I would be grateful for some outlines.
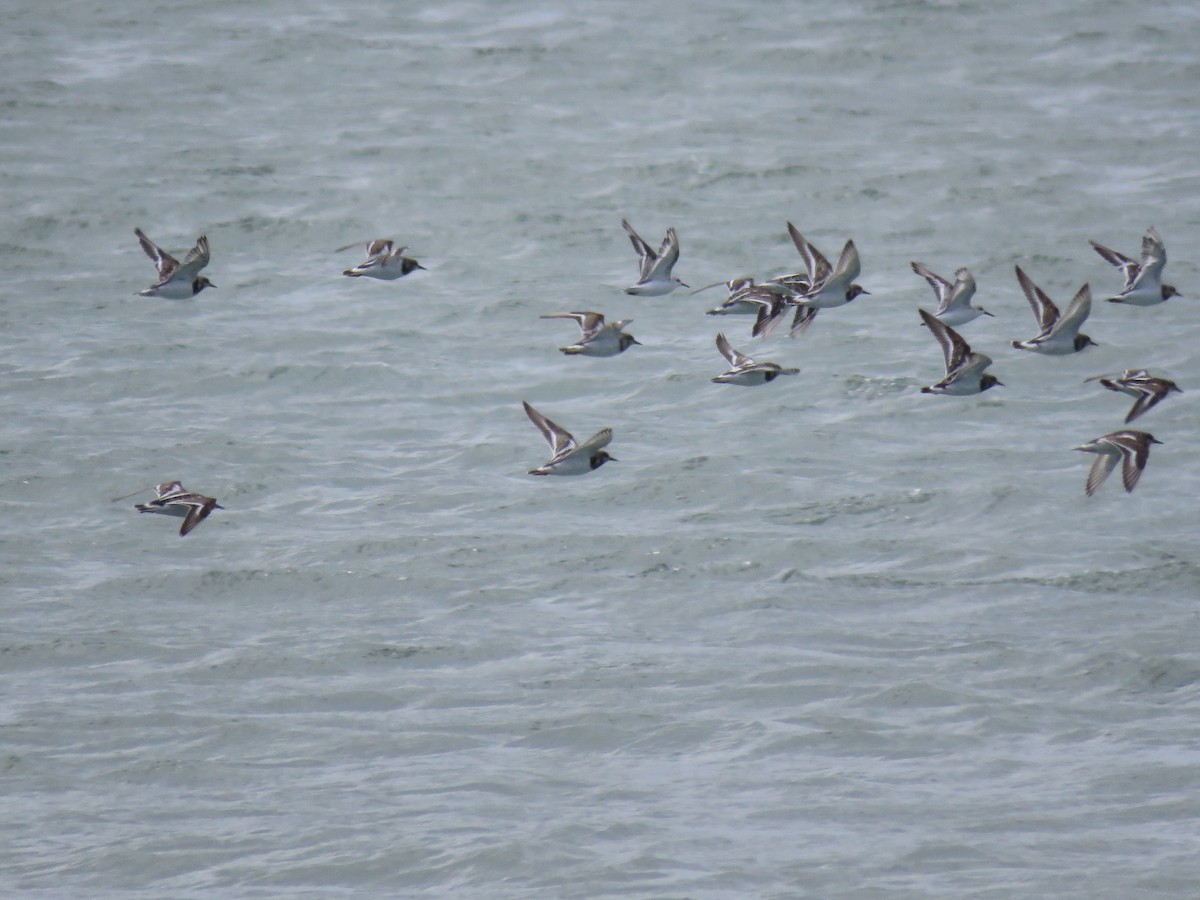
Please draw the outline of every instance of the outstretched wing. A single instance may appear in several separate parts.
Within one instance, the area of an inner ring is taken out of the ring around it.
[[[1162,381],[1155,379],[1150,379],[1145,381],[1134,383],[1127,382],[1130,386],[1135,388],[1138,392],[1137,398],[1124,421],[1127,424],[1131,422],[1150,409],[1165,397],[1169,390]]]
[[[1138,274],[1140,267],[1138,261],[1124,255],[1093,240],[1088,240],[1092,247],[1105,261],[1121,270],[1124,281],[1123,291],[1129,289],[1133,284]]]
[[[1139,370],[1131,376],[1128,372],[1121,382],[1138,392],[1138,397],[1126,418],[1124,422],[1129,423],[1156,405],[1172,391],[1181,391],[1174,382],[1167,379],[1151,376],[1144,370]]]
[[[663,242],[660,247],[657,257],[653,262],[648,271],[644,272],[644,277],[648,276],[649,280],[669,280],[671,271],[680,256],[679,242],[675,228],[668,228]]]
[[[942,311],[948,304],[954,285],[944,278],[931,271],[920,262],[912,261],[911,266],[914,273],[925,279],[933,290],[938,300],[938,312]]]
[[[157,245],[139,228],[135,227],[134,231],[143,250],[155,263],[160,282],[164,282],[170,278],[179,267],[179,262]]]
[[[358,241],[340,247],[334,252],[343,252],[347,250],[364,244],[368,257],[373,257],[382,254],[390,252],[394,242],[390,239],[376,239],[364,242]]]
[[[754,360],[746,355],[739,352],[731,347],[727,339],[723,333],[716,334],[716,346],[721,355],[725,358],[732,368],[739,368],[754,365]]]
[[[951,376],[948,372],[948,378],[952,377],[969,383],[976,379],[981,378],[986,369],[992,365],[992,359],[986,355],[981,353],[971,352],[963,361],[962,365]]]
[[[836,282],[848,287],[861,273],[861,264],[859,254],[853,240],[847,240],[839,257],[835,267],[827,282]]]
[[[1146,261],[1149,256],[1159,260],[1165,265],[1166,258],[1165,244],[1161,236],[1152,225],[1143,237],[1142,248],[1142,264],[1146,266]]]
[[[1152,226],[1143,238],[1141,259],[1138,264],[1138,268],[1131,281],[1127,281],[1127,286],[1133,290],[1148,279],[1152,283],[1161,279],[1161,273],[1166,263],[1166,250],[1161,238]]]
[[[789,296],[807,294],[814,288],[806,274],[792,273],[775,277],[766,282],[762,286],[771,291]]]
[[[1015,271],[1021,287],[1032,309],[1042,334],[1048,334],[1059,318],[1059,311],[1057,307],[1050,299],[1024,272],[1019,266],[1015,266]]]
[[[812,325],[818,312],[818,307],[811,306],[803,304],[797,304],[791,327],[789,332],[789,336],[794,338],[803,335]]]
[[[1077,293],[1068,306],[1065,312],[1052,327],[1052,332],[1059,333],[1077,334],[1079,329],[1090,314],[1092,302],[1089,284],[1085,283]]]
[[[583,340],[592,337],[605,326],[605,317],[601,314],[589,311],[541,315],[541,319],[571,319],[577,322],[581,330]]]
[[[186,493],[180,481],[176,480],[174,481],[162,483],[155,486],[156,500],[160,501],[168,498],[172,495]]]
[[[217,505],[216,499],[197,494],[191,494],[174,502],[178,504],[186,504],[189,508],[180,529],[179,536],[185,536],[207,517]]]
[[[195,245],[188,253],[174,274],[178,279],[193,280],[201,269],[207,266],[210,260],[209,244],[206,236],[202,235],[197,240]]]
[[[920,307],[918,311],[923,321],[937,340],[943,351],[946,371],[948,377],[960,369],[972,354],[969,344],[952,328]]]
[[[790,298],[793,294],[782,286],[768,283],[757,285],[745,289],[727,299],[726,305],[735,303],[752,304],[761,308],[773,309],[780,300]]]
[[[759,307],[752,331],[752,337],[767,337],[772,333],[786,314],[786,310],[790,304],[787,298],[781,295],[777,295]]]
[[[804,261],[808,275],[808,280],[812,290],[816,290],[826,282],[833,270],[828,261],[795,227],[792,223],[788,222],[787,225],[789,233],[796,248]]]
[[[620,222],[626,231],[635,250],[639,254],[640,264],[640,271],[639,280],[646,280],[658,257],[654,251],[636,232],[625,218]]]
[[[565,455],[575,448],[575,443],[571,434],[554,423],[527,403],[523,401],[524,408],[528,416],[542,434],[551,448],[555,460]]]
[[[613,438],[613,433],[611,428],[605,427],[590,437],[577,448],[573,452],[584,454],[590,456],[596,451],[610,444]]]
[[[1129,431],[1117,433],[1109,436],[1109,441],[1120,449],[1123,465],[1122,469],[1123,483],[1126,491],[1131,492],[1138,482],[1148,460],[1149,448],[1149,443],[1144,432]]]
[[[1110,475],[1118,461],[1117,455],[1109,453],[1098,453],[1089,471],[1085,490],[1087,496],[1092,496]]]
[[[939,307],[936,313],[940,314],[951,308],[966,308],[976,292],[976,284],[975,279],[970,270],[964,267],[960,267],[955,272],[955,281],[946,302],[945,309]],[[983,310],[981,314],[992,315]]]

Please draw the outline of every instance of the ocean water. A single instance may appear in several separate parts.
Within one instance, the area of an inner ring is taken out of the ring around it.
[[[0,261],[0,610],[0,792],[4,806],[0,893],[52,897],[1187,897],[1200,881],[1200,572],[1196,396],[1200,386],[1199,12],[1192,4],[887,2],[719,4],[454,2],[434,5],[218,2],[7,5],[0,37]],[[820,315],[806,337],[751,340],[748,318],[705,318],[718,294],[627,297],[637,265],[621,217],[654,243],[673,225],[683,246],[676,274],[691,285],[801,268],[785,227],[790,220],[831,258],[853,236],[870,295]],[[961,329],[1006,386],[967,399],[920,394],[942,376],[941,352],[916,319],[933,294],[908,266],[915,259],[946,275],[967,264],[993,317]],[[1083,379],[1144,365],[1184,388],[1137,423],[1161,439],[1134,494],[1112,479],[1091,499],[1082,490],[1091,458],[1070,448],[1120,426],[1130,401]],[[1037,331],[1012,266],[1018,263],[1061,305],[1087,280],[1097,294],[1085,353],[1049,359],[1009,348]],[[1149,224],[1164,234],[1181,299],[1139,310],[1101,302],[1120,279],[1087,245],[1089,237],[1132,255]],[[525,399],[581,438],[611,425],[617,461],[581,479],[529,478],[548,452],[520,402]],[[133,226],[178,253],[207,233],[216,288],[184,303],[133,296],[154,278]],[[190,535],[111,497],[176,477],[224,505]],[[626,319],[643,345],[613,359],[565,358],[575,325],[538,316],[583,308]],[[389,284],[341,277],[360,256],[333,248],[388,235],[430,269]],[[718,328],[741,350],[802,371],[753,390],[715,384]]]

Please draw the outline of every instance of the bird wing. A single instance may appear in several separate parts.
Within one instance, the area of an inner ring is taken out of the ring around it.
[[[1110,264],[1121,270],[1124,282],[1123,292],[1129,290],[1133,285],[1139,271],[1139,262],[1119,252],[1093,241],[1088,241],[1097,253]]]
[[[1092,301],[1089,285],[1085,283],[1076,294],[1068,306],[1065,312],[1052,327],[1052,333],[1061,333],[1077,334],[1081,326],[1090,314]]]
[[[943,311],[947,306],[954,287],[949,281],[933,272],[921,263],[913,260],[911,266],[914,273],[925,279],[933,290],[938,300],[938,312]]]
[[[216,499],[197,494],[189,494],[186,499],[182,498],[174,503],[187,505],[189,508],[180,529],[179,536],[185,536],[207,517],[217,505]]]
[[[1161,236],[1152,225],[1143,237],[1142,252],[1143,265],[1147,255],[1152,255],[1156,258],[1161,260],[1165,265],[1166,258],[1165,244]]]
[[[522,403],[528,416],[542,434],[551,448],[555,461],[575,448],[575,443],[571,434],[554,423],[526,402]]]
[[[780,298],[786,298],[791,296],[791,292],[781,286],[768,284],[762,284],[746,288],[728,300],[728,303],[738,302],[756,304],[761,307],[773,307]]]
[[[541,315],[540,318],[547,319],[557,319],[562,318],[576,321],[581,330],[583,339],[592,337],[605,326],[605,317],[601,314],[589,311]]]
[[[157,245],[139,228],[135,227],[134,231],[144,252],[154,261],[161,283],[167,281],[179,267],[180,262]]]
[[[595,452],[611,443],[613,436],[612,428],[606,427],[601,429],[572,451],[560,455],[564,457],[570,453],[582,453],[590,456]]]
[[[165,499],[169,499],[174,495],[186,493],[181,482],[176,480],[176,481],[167,482],[156,485],[154,489],[156,494],[156,501],[161,501]]]
[[[948,379],[970,381],[976,378],[980,378],[988,367],[992,365],[992,359],[985,354],[972,352],[966,357],[955,371],[947,374]]]
[[[1138,396],[1125,420],[1127,424],[1158,404],[1163,398],[1173,390],[1180,390],[1175,383],[1166,379],[1149,376],[1142,370],[1138,376],[1122,379],[1124,383],[1138,391]]]
[[[657,255],[651,247],[639,236],[626,219],[622,219],[622,226],[626,231],[634,248],[639,255],[640,263],[640,273],[639,280],[646,280],[657,259]]]
[[[1110,453],[1098,453],[1090,469],[1086,484],[1086,495],[1091,497],[1109,476],[1117,464],[1118,457]]]
[[[1122,473],[1125,490],[1129,492],[1133,490],[1140,478],[1143,470],[1148,460],[1149,448],[1149,442],[1144,438],[1144,433],[1134,432],[1120,432],[1109,437],[1110,442],[1120,449],[1123,464]]]
[[[1161,238],[1152,226],[1143,238],[1141,259],[1131,281],[1127,279],[1127,289],[1135,289],[1147,280],[1157,281],[1161,279],[1161,273],[1166,263],[1166,250]]]
[[[784,293],[788,295],[803,295],[808,293],[812,290],[813,286],[807,274],[793,273],[778,276],[769,280],[763,286],[776,293]]]
[[[1050,299],[1024,272],[1019,266],[1015,266],[1015,273],[1031,307],[1043,335],[1048,334],[1053,328],[1059,317],[1059,311],[1057,307]]]
[[[818,312],[818,308],[803,304],[796,304],[796,311],[789,332],[789,336],[794,338],[804,334],[812,325]]]
[[[792,223],[787,223],[789,233],[796,248],[804,261],[808,275],[808,280],[812,289],[822,286],[831,274],[832,268],[826,258],[806,239],[798,231]]]
[[[193,280],[201,269],[207,266],[210,260],[209,244],[206,236],[202,235],[197,240],[195,245],[187,254],[175,273],[175,277],[189,280]]]
[[[973,275],[967,268],[961,267],[955,271],[955,281],[947,298],[944,307],[939,306],[937,313],[941,314],[952,308],[966,308],[976,292],[976,283]]]
[[[972,354],[969,344],[952,328],[929,313],[923,307],[918,310],[923,321],[937,340],[943,352],[947,377],[962,367],[964,363]]]
[[[659,249],[657,257],[649,268],[643,275],[651,280],[669,279],[671,271],[679,258],[680,252],[678,237],[675,228],[668,228],[666,235]]]
[[[771,300],[760,306],[752,332],[752,337],[767,337],[773,332],[786,313],[789,303],[785,296],[776,296]]]
[[[827,282],[836,282],[848,287],[861,273],[861,264],[859,254],[853,240],[847,240],[832,273]]]
[[[394,242],[390,239],[377,239],[366,241],[356,241],[338,248],[335,252],[343,252],[347,250],[361,245],[365,246],[368,257],[372,257],[384,253],[389,252]]]
[[[754,365],[754,360],[731,347],[727,339],[723,333],[716,334],[716,346],[721,355],[725,358],[732,368],[738,368]]]

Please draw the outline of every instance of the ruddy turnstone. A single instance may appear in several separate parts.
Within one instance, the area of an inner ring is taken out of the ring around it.
[[[1144,368],[1135,370],[1125,370],[1118,378],[1107,375],[1092,376],[1085,381],[1099,381],[1101,385],[1112,391],[1124,393],[1137,398],[1124,421],[1128,424],[1156,405],[1171,392],[1182,392],[1174,382],[1163,378],[1152,376]]]
[[[755,285],[756,283],[755,278],[748,276],[741,276],[725,281],[718,281],[690,291],[690,295],[692,296],[719,286],[723,286],[727,288],[727,293],[731,296]]]
[[[365,243],[368,259],[356,266],[343,272],[344,276],[357,277],[369,277],[384,280],[394,280],[409,274],[416,269],[426,269],[417,260],[403,255],[407,247],[403,246],[393,249],[394,242],[389,239],[378,239]],[[357,246],[363,242],[356,242],[339,248],[336,252],[342,252]]]
[[[606,324],[603,314],[586,311],[544,315],[541,319],[574,319],[581,329],[581,337],[575,344],[560,348],[561,352],[568,355],[584,355],[602,357],[608,357],[618,355],[633,345],[642,345],[631,335],[621,330],[633,320],[621,320]]]
[[[927,281],[933,290],[938,300],[938,308],[932,315],[941,322],[950,326],[960,326],[969,322],[982,315],[992,316],[992,314],[981,307],[971,306],[970,302],[976,291],[976,282],[970,271],[964,267],[957,269],[953,283],[936,274],[919,262],[913,261],[911,265],[913,271]]]
[[[749,386],[764,384],[773,380],[780,375],[794,375],[800,371],[796,368],[784,368],[773,362],[760,363],[732,348],[723,333],[717,333],[715,346],[731,367],[726,373],[712,378],[711,382]]]
[[[773,281],[757,283],[751,278],[742,278],[710,285],[711,288],[723,283],[727,287],[728,296],[719,306],[706,311],[706,315],[723,315],[746,314],[757,315],[764,307],[773,308],[780,302],[780,298],[789,298],[795,295],[793,291]]]
[[[567,476],[584,474],[598,468],[608,461],[617,461],[603,449],[614,439],[611,428],[603,428],[582,444],[576,445],[572,435],[551,421],[527,403],[522,403],[529,418],[541,432],[552,449],[553,457],[542,466],[528,472],[532,475],[554,475]]]
[[[1015,266],[1016,275],[1041,329],[1039,335],[1027,341],[1012,341],[1012,347],[1050,355],[1059,355],[1077,352],[1096,343],[1088,336],[1078,331],[1091,312],[1091,295],[1088,283],[1082,286],[1061,316],[1057,307],[1049,298],[1019,267]]]
[[[1088,241],[1099,255],[1112,265],[1121,270],[1124,277],[1124,285],[1120,293],[1107,299],[1111,302],[1140,306],[1156,305],[1173,296],[1182,296],[1173,285],[1162,283],[1161,277],[1167,258],[1163,239],[1152,225],[1143,237],[1140,261],[1133,259],[1094,241]]]
[[[745,302],[744,297],[757,286],[753,277],[740,277],[721,282],[713,283],[690,292],[692,296],[715,287],[724,286],[727,291],[727,297],[720,305],[706,312],[707,315],[756,314],[759,304],[751,302]]]
[[[678,238],[674,228],[668,228],[664,239],[657,253],[641,238],[626,220],[622,218],[622,224],[640,258],[639,278],[635,284],[625,289],[627,294],[643,296],[655,296],[668,294],[680,286],[689,287],[677,278],[673,277],[672,270],[678,259],[680,251]]]
[[[155,487],[156,499],[144,504],[136,504],[134,508],[143,513],[155,513],[184,518],[179,532],[180,536],[185,536],[209,515],[213,509],[223,509],[214,498],[185,490],[179,480],[160,484]]]
[[[198,275],[199,271],[208,265],[211,256],[206,236],[200,236],[195,245],[185,257],[182,263],[156,245],[140,228],[135,227],[134,231],[142,248],[156,265],[159,281],[136,294],[141,296],[171,299],[190,299],[207,287],[217,287],[206,277]]]
[[[813,288],[807,273],[791,273],[775,276],[762,284],[773,287],[777,293],[792,295],[805,295]]]
[[[790,222],[786,224],[793,242],[805,263],[809,288],[806,292],[788,298],[774,310],[761,310],[753,332],[756,336],[769,334],[783,315],[787,305],[794,306],[796,310],[790,331],[792,338],[802,334],[811,326],[818,310],[842,306],[868,291],[853,282],[861,272],[860,256],[852,239],[846,242],[835,266],[831,266],[827,259]]]
[[[1136,485],[1147,462],[1150,445],[1163,443],[1145,431],[1122,430],[1099,437],[1073,449],[1098,454],[1088,474],[1086,485],[1086,496],[1092,496],[1098,488],[1109,476],[1120,460],[1123,464],[1122,473],[1125,490],[1130,493]]]
[[[972,352],[970,346],[953,328],[924,309],[919,307],[920,316],[940,344],[944,354],[946,375],[939,383],[921,389],[922,393],[965,395],[980,393],[998,385],[1003,386],[994,375],[984,373],[993,361],[984,354]]]

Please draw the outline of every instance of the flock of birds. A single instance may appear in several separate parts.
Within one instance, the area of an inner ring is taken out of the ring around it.
[[[789,222],[787,229],[806,269],[760,282],[743,277],[702,287],[693,293],[724,285],[728,295],[709,315],[747,314],[755,316],[751,337],[767,337],[791,314],[790,336],[796,337],[808,331],[820,310],[840,307],[869,292],[855,282],[861,273],[861,259],[853,240],[847,241],[834,265]],[[914,260],[911,269],[929,283],[938,301],[936,311],[917,310],[944,353],[945,378],[920,390],[926,394],[973,395],[1003,384],[988,371],[992,358],[974,351],[955,328],[992,313],[971,304],[977,285],[969,269],[957,269],[953,283]],[[1039,333],[1026,341],[1012,340],[1012,347],[1046,355],[1070,355],[1096,343],[1080,330],[1092,310],[1091,287],[1084,283],[1063,312],[1018,265],[1014,271],[1037,321]],[[1151,226],[1144,235],[1140,257],[1135,259],[1091,240],[1091,245],[1102,258],[1121,271],[1124,281],[1120,292],[1108,298],[1112,302],[1147,307],[1181,294],[1161,278],[1167,255],[1161,235]],[[1090,497],[1121,462],[1125,490],[1133,491],[1147,462],[1150,444],[1162,443],[1147,432],[1126,428],[1101,436],[1074,449],[1096,454],[1084,491]],[[526,412],[551,445],[553,458],[530,474],[583,474],[613,459],[604,448],[612,441],[612,431],[606,428],[579,445],[571,435],[526,403]],[[622,224],[640,258],[639,279],[625,291],[638,296],[661,296],[687,285],[672,274],[680,253],[677,232],[669,228],[657,252],[623,219]],[[542,317],[575,319],[582,331],[579,340],[561,351],[571,355],[614,356],[640,343],[623,330],[629,320],[606,323],[602,313],[579,311]],[[1118,375],[1094,376],[1104,387],[1136,398],[1125,420],[1126,426],[1178,388],[1174,382],[1140,369],[1130,369]],[[716,346],[731,368],[711,381],[746,386],[763,384],[799,371],[773,362],[758,362],[732,347],[724,333],[716,334]]]
[[[694,293],[724,285],[728,297],[708,315],[754,315],[751,337],[767,337],[791,314],[790,336],[805,334],[820,310],[842,307],[867,291],[855,281],[861,273],[861,259],[853,240],[847,240],[834,265],[789,222],[788,232],[806,270],[762,281],[741,277],[699,288]],[[991,312],[971,304],[977,285],[969,269],[959,268],[952,283],[914,260],[911,269],[929,283],[938,301],[936,311],[918,310],[921,320],[942,347],[946,376],[921,392],[962,396],[980,393],[1003,384],[987,371],[992,358],[974,351],[955,329]],[[1080,330],[1092,310],[1090,286],[1083,284],[1063,313],[1018,265],[1014,272],[1037,321],[1040,333],[1025,341],[1012,340],[1013,348],[1049,355],[1075,354],[1096,343]],[[1143,237],[1140,257],[1134,259],[1091,240],[1094,251],[1123,274],[1123,287],[1109,302],[1148,307],[1182,294],[1161,279],[1167,257],[1161,235],[1151,226]],[[614,437],[606,426],[582,443],[525,401],[524,410],[550,446],[553,457],[529,475],[582,475],[616,459],[605,450]],[[1121,462],[1125,491],[1133,491],[1147,463],[1150,445],[1162,443],[1146,431],[1123,429],[1106,434],[1073,449],[1096,454],[1084,489],[1090,497]],[[207,238],[201,235],[181,263],[135,227],[138,243],[155,264],[159,280],[138,294],[149,298],[188,299],[215,285],[200,273],[211,261]],[[623,219],[622,224],[640,260],[638,280],[624,291],[634,296],[662,296],[687,285],[672,274],[680,254],[677,232],[670,227],[657,252]],[[613,357],[640,343],[623,329],[631,320],[607,322],[600,312],[580,311],[544,315],[544,319],[572,319],[581,330],[578,341],[560,349],[566,355]],[[178,480],[155,485],[155,500],[134,506],[140,512],[183,517],[180,536],[188,534],[215,509],[221,509],[215,498],[186,490]],[[1126,426],[1178,389],[1176,383],[1138,368],[1086,379],[1136,399],[1125,419]],[[771,362],[758,362],[732,347],[724,333],[716,334],[716,347],[730,369],[712,378],[715,383],[754,386],[800,371]],[[366,242],[367,260],[343,272],[344,276],[395,280],[424,267],[389,239]]]
[[[143,250],[155,264],[159,279],[153,284],[139,292],[138,296],[169,299],[191,299],[206,289],[217,287],[208,278],[199,274],[210,262],[210,251],[207,237],[202,235],[181,262],[158,246],[138,227],[133,230]],[[186,536],[215,509],[223,509],[215,498],[187,490],[179,480],[154,485],[155,499],[134,507],[141,513],[153,513],[182,518],[179,536]],[[367,260],[342,273],[350,277],[370,277],[385,280],[394,280],[424,267],[414,259],[404,256],[405,247],[396,248],[392,240],[383,239],[366,242]],[[356,247],[357,243],[338,248],[338,253]],[[113,500],[125,499],[143,491],[139,490]]]

